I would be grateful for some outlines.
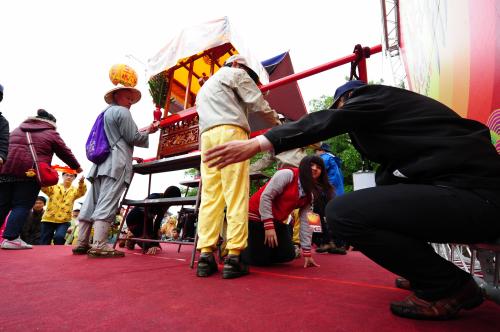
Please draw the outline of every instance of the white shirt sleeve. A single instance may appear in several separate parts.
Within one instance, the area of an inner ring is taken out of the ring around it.
[[[259,135],[252,139],[258,141],[260,146],[260,150],[261,152],[266,151],[274,151],[272,143],[263,135]]]

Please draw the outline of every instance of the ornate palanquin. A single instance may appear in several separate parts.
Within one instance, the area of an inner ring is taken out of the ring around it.
[[[156,106],[155,119],[161,120],[161,133],[157,155],[158,159],[185,153],[198,149],[198,118],[195,108],[196,96],[204,81],[222,67],[226,59],[235,54],[243,54],[250,62],[250,66],[258,75],[263,84],[268,83],[268,75],[261,63],[251,54],[242,41],[229,28],[229,20],[226,17],[185,29],[162,48],[160,52],[148,61],[149,85],[151,95]]]
[[[178,61],[176,65],[152,77],[149,82],[151,94],[156,105],[157,109],[163,108],[161,126],[161,131],[157,155],[158,159],[189,152],[198,149],[199,143],[198,117],[194,106],[197,93],[203,84],[203,80],[209,77],[222,66],[226,59],[237,52],[230,43],[226,43]]]

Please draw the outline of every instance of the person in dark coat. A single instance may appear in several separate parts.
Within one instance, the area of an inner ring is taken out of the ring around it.
[[[56,121],[55,117],[43,109],[39,109],[36,117],[31,117],[26,120],[10,134],[9,143],[9,156],[7,161],[0,170],[0,226],[2,225],[6,217],[10,213],[3,236],[4,240],[1,245],[1,249],[29,249],[33,247],[21,239],[20,235],[30,210],[33,206],[41,188],[33,172],[34,162],[27,141],[26,132],[30,132],[39,161],[50,164],[54,153],[70,167],[78,172],[82,171],[79,163],[56,130]]]
[[[271,129],[262,136],[246,142],[236,141],[209,150],[204,157],[209,166],[223,167],[228,164],[246,159],[260,151],[274,149],[275,153],[305,145],[348,132],[356,149],[368,159],[380,164],[376,174],[376,187],[360,190],[335,198],[326,207],[327,220],[337,234],[378,264],[403,278],[397,280],[397,286],[412,289],[414,293],[402,301],[391,303],[391,311],[398,316],[417,319],[449,319],[455,317],[461,309],[473,309],[484,301],[482,292],[470,275],[436,253],[428,242],[447,243],[476,243],[493,241],[500,236],[500,157],[492,144],[488,128],[480,122],[462,118],[448,107],[433,99],[407,90],[381,85],[367,85],[361,81],[350,81],[337,89],[331,109],[312,113],[295,122]]]
[[[8,153],[9,141],[9,124],[8,122],[2,114],[0,111],[0,169],[5,162],[6,162]],[[0,103],[3,99],[3,87],[0,83]]]
[[[31,245],[39,245],[41,236],[41,220],[43,215],[45,211],[46,198],[42,196],[38,196],[32,209],[30,212],[20,235],[22,240]]]
[[[144,225],[144,217],[145,211],[144,207],[134,207],[128,214],[126,218],[126,223],[129,231],[132,233],[133,237],[157,240],[159,239],[159,232],[163,218],[168,209],[168,206],[161,206],[148,208],[146,219],[146,225]],[[161,249],[160,242],[136,242],[128,239],[126,244],[128,249],[132,250],[136,243],[143,249],[143,253],[150,255],[154,255]],[[171,186],[166,189],[164,193],[151,193],[146,199],[172,198],[181,196],[181,192],[179,188],[175,186]],[[144,234],[144,226],[146,226],[146,231]]]
[[[326,205],[329,201],[323,197],[323,199],[318,201],[314,206],[315,212],[321,215],[322,229],[322,233],[314,233],[313,240],[319,246],[315,251],[319,253],[326,252],[334,254],[345,254],[347,253],[344,247],[346,246],[345,242],[340,239],[335,235],[334,231],[329,228],[325,218],[323,218]],[[341,169],[342,163],[341,159],[337,156],[333,155],[329,144],[323,143],[315,149],[315,154],[319,156],[323,159],[330,183],[334,188],[336,197],[340,196],[344,194],[344,177]]]

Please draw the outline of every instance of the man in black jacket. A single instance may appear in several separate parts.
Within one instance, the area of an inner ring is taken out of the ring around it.
[[[470,275],[437,254],[427,242],[448,243],[474,243],[491,241],[500,236],[500,157],[491,143],[489,129],[479,122],[462,118],[449,108],[433,99],[406,90],[380,85],[367,85],[360,81],[350,81],[337,89],[331,109],[310,114],[295,122],[271,129],[264,135],[245,142],[233,142],[210,149],[203,158],[211,166],[223,167],[228,164],[249,158],[260,151],[273,149],[277,153],[345,133],[349,134],[356,149],[367,158],[380,164],[376,177],[377,187],[356,191],[337,198],[329,203],[326,210],[327,220],[339,235],[381,266],[405,278],[397,278],[397,286],[413,289],[414,293],[403,301],[390,303],[392,312],[399,316],[420,319],[450,319],[462,309],[471,309],[483,303],[483,294]]]
[[[1,112],[0,113],[0,168],[7,159],[8,150],[9,144],[9,124],[7,120],[3,116]],[[0,103],[3,99],[3,87],[0,83]]]

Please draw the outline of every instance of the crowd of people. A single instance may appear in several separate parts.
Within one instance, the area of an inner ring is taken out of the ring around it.
[[[202,187],[197,229],[199,257],[196,272],[197,277],[208,277],[219,271],[215,253],[222,235],[226,252],[221,277],[228,280],[250,274],[250,265],[264,266],[288,262],[303,256],[305,267],[319,267],[312,254],[316,245],[316,253],[346,254],[349,247],[353,247],[381,266],[399,276],[395,285],[414,291],[407,299],[391,303],[391,311],[398,316],[419,319],[447,319],[455,317],[460,310],[478,307],[484,300],[483,293],[470,275],[436,253],[428,242],[477,243],[491,241],[500,236],[500,158],[492,144],[488,128],[477,121],[462,118],[452,110],[435,100],[407,90],[381,85],[368,85],[362,81],[350,81],[335,90],[333,103],[329,109],[308,114],[297,121],[282,124],[259,90],[260,78],[244,56],[234,55],[227,59],[223,67],[204,81],[195,101],[199,117]],[[132,178],[133,146],[148,147],[148,135],[157,131],[160,123],[154,122],[144,131],[139,131],[130,113],[131,106],[141,100],[140,90],[120,86],[105,93],[104,128],[111,148],[105,161],[93,164],[87,178],[92,184],[79,212],[77,228],[72,218],[73,202],[86,193],[85,177],[81,177],[76,188],[71,184],[82,170],[79,163],[58,134],[54,116],[43,109],[9,133],[8,122],[0,115],[0,224],[7,220],[1,249],[28,249],[34,244],[55,244],[74,243],[73,254],[94,257],[124,257],[124,252],[113,248],[109,243],[110,228],[115,221],[119,200]],[[346,132],[361,156],[379,164],[376,175],[376,187],[344,193],[342,162],[323,141]],[[168,206],[147,209],[135,207],[127,215],[128,239],[123,245],[132,250],[137,243],[145,254],[156,255],[161,249],[159,242],[134,242],[131,238],[161,239],[161,230],[168,230],[175,241],[180,230],[166,215]],[[290,150],[292,155],[270,180],[249,197],[249,158],[262,151],[277,156]],[[54,153],[75,172],[63,174],[63,183],[42,189],[33,172],[33,160],[26,144],[26,132],[31,133],[39,160],[50,163]],[[264,134],[250,139],[249,113],[256,113],[273,128]],[[181,196],[178,187],[170,187],[163,193],[150,194],[149,199]],[[44,211],[45,198],[38,196],[40,190],[48,196],[48,206]],[[305,152],[306,146],[315,146],[313,155]]]
[[[148,135],[158,130],[158,122],[152,123],[146,131],[139,131],[130,114],[130,107],[141,99],[140,90],[120,85],[106,93],[104,98],[108,105],[104,111],[104,123],[106,136],[112,144],[110,153],[104,162],[94,165],[89,174],[88,178],[92,184],[91,190],[81,208],[74,209],[75,201],[86,194],[87,188],[84,175],[79,178],[77,186],[73,186],[73,182],[82,170],[79,163],[56,131],[56,117],[40,108],[36,116],[30,117],[9,134],[9,122],[0,114],[0,228],[5,227],[2,236],[1,248],[10,250],[31,249],[33,245],[73,245],[73,255],[85,254],[91,257],[123,257],[123,252],[113,249],[112,245],[117,239],[118,227],[124,212],[117,213],[118,201],[131,177],[133,146],[147,146]],[[156,239],[160,237],[160,226],[170,224],[174,219],[173,228],[164,231],[164,238],[175,240],[179,238],[181,224],[169,215],[165,216],[166,208],[153,211],[154,218],[146,234],[142,234],[144,209],[133,208],[124,224],[130,237],[139,237],[146,236]],[[51,186],[42,186],[37,176],[37,160],[50,164],[54,154],[69,166],[62,173],[62,182]],[[164,197],[180,197],[180,188],[170,187],[162,194],[152,194]],[[139,243],[146,254],[155,254],[160,246],[156,244],[151,245]],[[37,159],[28,150],[26,132],[30,132]],[[0,85],[0,102],[3,98],[3,86]],[[133,248],[134,243],[130,242],[127,247]],[[46,196],[37,196],[41,192]]]

